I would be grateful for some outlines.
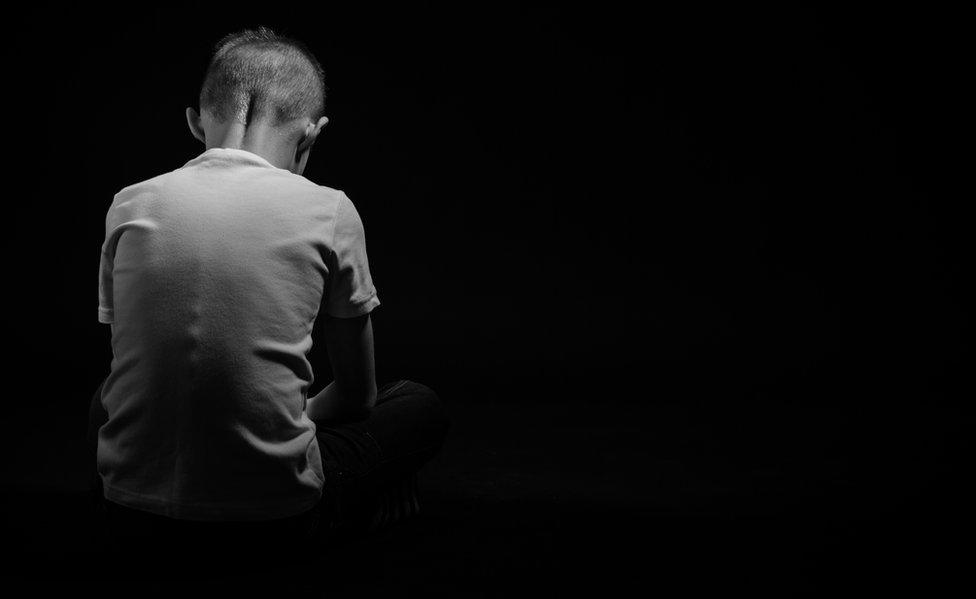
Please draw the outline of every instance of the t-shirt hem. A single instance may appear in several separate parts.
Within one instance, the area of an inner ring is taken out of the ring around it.
[[[380,305],[380,300],[375,293],[373,296],[361,302],[340,308],[331,308],[327,310],[328,315],[338,318],[353,318],[370,312],[375,308]]]
[[[161,499],[127,491],[105,484],[104,489],[105,499],[129,508],[175,519],[205,521],[259,521],[279,519],[299,515],[314,508],[321,501],[322,490],[315,496],[295,503],[258,506],[250,505],[237,505],[189,504],[165,501]]]

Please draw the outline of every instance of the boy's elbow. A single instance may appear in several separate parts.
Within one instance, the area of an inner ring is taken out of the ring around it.
[[[343,395],[346,402],[353,410],[369,412],[375,405],[377,398],[377,388],[375,384],[371,384],[367,386],[345,389]]]
[[[356,422],[368,419],[371,416],[376,398],[374,393],[371,398],[369,395],[349,394],[344,394],[342,406],[339,410],[341,414],[340,419],[345,422]]]
[[[372,384],[365,392],[364,402],[367,408],[371,410],[375,406],[377,399],[378,394],[376,385]]]

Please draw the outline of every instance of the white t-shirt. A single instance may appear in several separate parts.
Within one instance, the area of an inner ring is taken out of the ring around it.
[[[320,309],[338,318],[367,314],[380,303],[369,273],[362,222],[354,205],[342,191],[320,186],[242,149],[213,148],[173,171],[123,189],[114,198],[106,217],[106,233],[99,270],[99,322],[112,323],[113,362],[101,398],[110,420],[98,431],[98,465],[107,499],[132,508],[185,520],[265,520],[295,515],[312,508],[322,495],[323,473],[314,425],[303,410],[314,373],[307,358],[314,320]]]

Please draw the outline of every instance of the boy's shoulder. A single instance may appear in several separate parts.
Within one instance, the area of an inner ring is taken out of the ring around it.
[[[275,185],[283,190],[290,188],[308,195],[308,197],[320,200],[337,206],[344,201],[349,202],[348,196],[342,190],[314,182],[303,176],[283,169],[269,169],[267,175],[275,179]],[[143,194],[158,194],[164,192],[180,182],[185,177],[190,176],[191,172],[187,167],[189,163],[146,179],[127,185],[115,193],[112,205]]]
[[[141,192],[157,189],[164,185],[169,178],[180,169],[176,169],[159,174],[150,178],[138,181],[125,186],[115,193],[115,198],[128,197],[135,195]]]

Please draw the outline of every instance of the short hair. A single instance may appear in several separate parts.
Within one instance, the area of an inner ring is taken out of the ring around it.
[[[258,118],[271,118],[275,125],[306,116],[316,121],[324,114],[326,89],[323,69],[318,61],[305,45],[298,41],[281,35],[266,27],[259,27],[225,35],[216,45],[205,74],[199,97],[200,110],[209,109],[219,121],[235,119],[246,125]]]

